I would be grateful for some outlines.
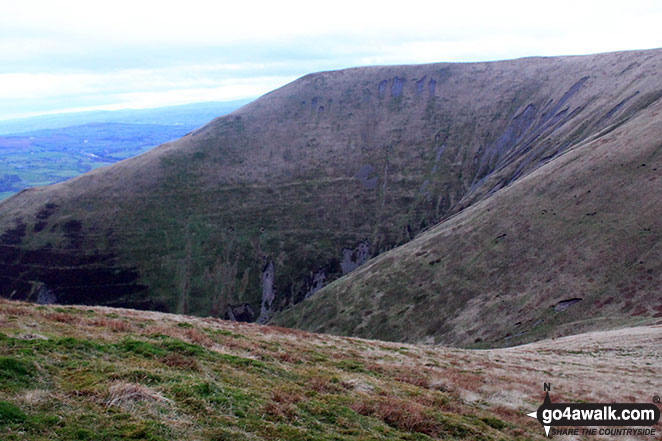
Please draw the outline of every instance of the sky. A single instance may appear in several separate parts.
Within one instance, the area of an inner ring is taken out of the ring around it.
[[[662,2],[657,0],[601,1],[572,0],[536,1],[385,1],[336,0],[332,2],[301,1],[151,0],[83,0],[33,1],[0,0],[0,120],[50,113],[84,110],[155,107],[207,101],[225,101],[256,97],[310,72],[366,65],[483,61],[533,56],[569,55],[661,47]]]

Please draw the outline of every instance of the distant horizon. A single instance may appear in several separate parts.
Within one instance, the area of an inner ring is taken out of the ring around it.
[[[64,109],[49,111],[41,113],[30,114],[23,116],[4,118],[0,118],[0,123],[5,123],[16,122],[35,118],[53,116],[62,116],[89,113],[106,112],[139,111],[143,110],[147,111],[152,110],[200,105],[229,104],[243,102],[249,102],[259,98],[257,97],[247,97],[243,99],[223,100],[215,100],[188,102],[180,104],[144,107],[124,107],[104,106],[75,109]]]

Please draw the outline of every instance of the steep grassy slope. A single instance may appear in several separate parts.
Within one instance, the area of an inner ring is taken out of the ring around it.
[[[662,50],[576,57],[540,58],[488,63],[374,67],[312,74],[275,91],[185,137],[141,156],[54,186],[27,191],[0,203],[0,250],[3,296],[51,302],[118,305],[225,316],[242,320],[267,320],[274,312],[295,304],[373,256],[412,239],[417,232],[494,193],[588,138],[598,136],[637,117],[662,95],[657,75]],[[461,271],[470,274],[475,270],[465,265]]]
[[[318,331],[406,341],[431,341],[465,345],[508,345],[531,340],[629,324],[661,322],[662,318],[662,300],[659,289],[662,277],[662,101],[657,101],[625,123],[596,134],[504,190],[437,225],[402,247],[380,256],[355,272],[322,290],[314,297],[278,317],[277,323]]]
[[[336,337],[257,325],[114,308],[39,306],[1,300],[0,305],[0,439],[7,440],[269,440],[523,440],[544,439],[541,425],[525,415],[542,404],[542,382],[551,382],[553,401],[643,402],[662,386],[657,368],[662,360],[659,343],[662,329],[658,326],[591,334],[504,350],[469,351]]]

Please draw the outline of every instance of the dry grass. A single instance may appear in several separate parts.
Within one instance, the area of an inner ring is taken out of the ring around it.
[[[0,302],[4,304],[3,305],[2,311],[4,315],[9,316],[14,316],[18,317],[28,315],[33,315],[33,312],[29,308],[13,306],[11,302],[4,298],[0,298]]]
[[[377,400],[369,399],[353,403],[350,407],[359,414],[379,418],[387,424],[405,431],[423,433],[435,437],[439,436],[442,432],[443,426],[428,413],[426,408],[414,402],[402,400],[398,397],[391,396]]]
[[[296,404],[300,402],[304,397],[298,392],[288,390],[278,387],[271,392],[271,396],[269,401],[263,405],[263,412],[270,417],[277,419],[285,419],[292,422],[296,417]]]
[[[43,389],[32,389],[25,392],[25,393],[21,398],[24,403],[31,407],[35,407],[39,406],[53,398],[52,393],[47,390]]]
[[[170,367],[188,370],[197,372],[200,371],[199,365],[195,359],[190,357],[186,357],[176,353],[170,353],[159,360],[166,365]]]
[[[170,400],[146,386],[139,384],[124,382],[119,382],[109,386],[107,397],[105,401],[107,407],[115,406],[124,408],[131,407],[135,404],[144,402],[149,403],[156,403],[173,404]]]
[[[54,321],[62,323],[73,324],[77,325],[83,323],[80,317],[65,313],[54,312],[56,313],[51,313],[45,314],[45,318]]]
[[[283,362],[290,363],[300,363],[304,360],[303,359],[297,355],[292,353],[283,351],[279,351],[271,354],[277,359]]]
[[[190,343],[199,345],[208,348],[212,347],[214,343],[211,338],[197,330],[193,328],[189,328],[191,329],[186,329],[183,333],[184,340]]]
[[[552,400],[619,401],[646,401],[652,390],[662,389],[656,366],[662,363],[662,327],[656,326],[586,334],[505,349],[469,350],[373,341],[299,332],[293,333],[254,324],[243,324],[152,312],[131,312],[119,309],[67,307],[65,312],[53,311],[54,307],[36,310],[33,305],[0,300],[0,317],[16,317],[0,326],[0,332],[26,344],[48,345],[62,337],[67,345],[25,365],[37,381],[15,395],[0,390],[0,400],[10,400],[28,412],[43,412],[56,401],[69,409],[78,409],[82,403],[100,406],[99,416],[113,409],[160,421],[176,433],[207,433],[203,421],[218,417],[218,423],[268,439],[286,439],[290,437],[263,431],[272,424],[313,429],[322,425],[332,432],[346,426],[359,433],[365,425],[384,424],[394,440],[406,433],[420,433],[443,438],[472,439],[472,434],[489,429],[476,422],[476,415],[496,418],[504,422],[506,429],[492,433],[487,439],[537,438],[542,432],[537,423],[524,415],[541,404],[543,381],[552,383]],[[47,336],[47,340],[19,340],[29,326],[31,334]],[[248,430],[242,416],[249,413],[261,423]],[[335,410],[348,407],[364,420],[352,420],[351,414],[334,415]],[[174,339],[192,346],[177,346],[162,352]],[[83,344],[83,340],[108,348],[91,357],[99,349]],[[62,315],[77,317],[83,322],[62,322]],[[70,357],[81,357],[86,363],[72,365]],[[63,383],[49,376],[58,371]],[[114,328],[115,319],[129,324]],[[135,351],[123,345],[128,341],[135,345]]]
[[[332,384],[328,378],[324,377],[317,376],[313,376],[308,379],[307,385],[310,389],[319,393],[339,392],[339,386]]]
[[[88,321],[86,324],[90,326],[94,326],[106,328],[113,332],[128,332],[136,330],[136,326],[131,323],[124,320],[116,319],[111,319],[104,317]]]

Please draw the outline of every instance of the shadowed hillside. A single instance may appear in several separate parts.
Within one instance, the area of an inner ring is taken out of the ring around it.
[[[604,244],[619,236],[633,247],[632,256],[642,249],[620,232],[640,207],[631,199],[636,187],[643,193],[655,188],[654,174],[646,175],[641,188],[634,162],[647,163],[646,173],[653,173],[655,157],[639,159],[656,151],[654,110],[662,93],[657,76],[662,50],[573,57],[537,58],[489,63],[372,67],[311,74],[271,93],[181,139],[134,158],[57,185],[26,191],[0,204],[2,276],[5,296],[46,302],[102,304],[167,310],[264,322],[276,312],[298,303],[370,258],[411,240],[417,233],[482,200],[450,222],[459,223],[452,241],[430,244],[422,256],[389,254],[347,280],[358,280],[380,267],[374,286],[366,276],[361,283],[333,285],[283,322],[317,329],[412,340],[433,336],[439,340],[463,343],[502,338],[518,320],[524,323],[541,315],[528,302],[556,302],[577,297],[586,299],[566,311],[582,311],[589,299],[615,298],[605,311],[623,311],[620,316],[631,317],[651,294],[640,295],[649,280],[634,277],[627,267],[615,262],[609,279],[594,278],[595,286],[627,290],[633,308],[618,308],[615,296],[596,288],[592,295],[574,292],[585,276],[566,271],[585,249],[592,257],[585,263],[592,268],[605,259],[623,256],[624,250],[617,247],[602,255],[591,246],[574,247],[582,240]],[[508,319],[486,336],[454,325],[449,319],[461,311],[480,329],[480,320]],[[479,298],[504,296],[508,306],[479,307]],[[648,150],[623,149],[622,136],[640,134],[627,139],[646,144]],[[649,222],[626,227],[652,229],[642,234],[656,235],[653,203]],[[570,230],[562,220],[578,211],[584,224]],[[616,192],[630,212],[626,218],[608,196]],[[574,205],[573,195],[586,201],[602,196],[602,206]],[[610,207],[612,223],[600,224],[599,207]],[[587,187],[597,173],[606,174],[608,185]],[[549,179],[540,178],[575,157],[576,161]],[[615,154],[611,168],[602,168],[606,157],[597,146]],[[568,292],[549,292],[555,280],[564,282]],[[615,169],[620,154],[629,154],[621,175]],[[544,209],[554,219],[537,226]],[[387,323],[389,332],[372,325],[388,317]],[[655,315],[652,303],[639,317]],[[565,202],[554,205],[551,191]],[[519,304],[521,318],[509,312]],[[542,295],[529,299],[526,288]],[[586,225],[601,225],[582,235]]]

